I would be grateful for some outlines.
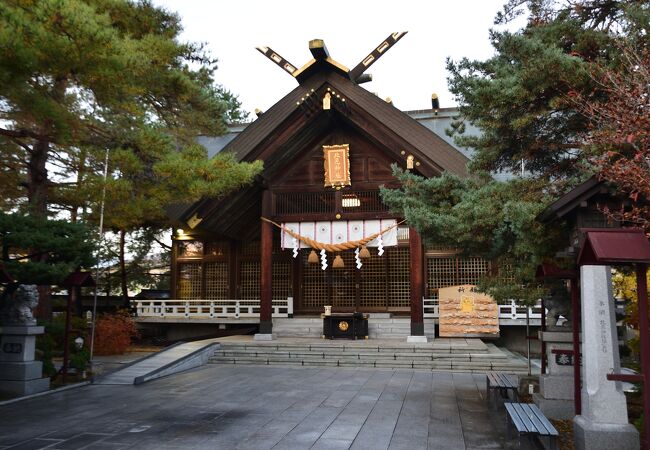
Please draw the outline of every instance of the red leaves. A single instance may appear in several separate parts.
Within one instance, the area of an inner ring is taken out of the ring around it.
[[[122,311],[112,314],[106,314],[102,315],[97,319],[96,326],[96,336],[94,345],[95,353],[100,355],[123,354],[130,345],[132,338],[136,337],[138,333],[135,322],[126,311]]]

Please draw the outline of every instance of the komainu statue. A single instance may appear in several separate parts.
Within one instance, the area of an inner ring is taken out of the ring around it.
[[[21,285],[14,289],[7,289],[3,295],[2,301],[0,304],[0,323],[7,325],[35,325],[36,321],[33,316],[32,310],[38,303],[39,295],[36,285]]]
[[[569,293],[566,287],[563,283],[558,283],[550,288],[549,296],[544,299],[545,307],[548,311],[546,315],[546,328],[551,330],[560,328],[561,329],[566,330],[571,327],[571,303]],[[562,321],[561,317],[567,319]]]

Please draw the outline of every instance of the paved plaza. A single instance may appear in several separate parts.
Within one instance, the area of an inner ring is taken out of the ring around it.
[[[408,370],[209,365],[138,386],[122,385],[92,385],[0,406],[0,449],[194,449],[435,449],[441,450],[502,448],[504,444],[505,420],[502,412],[488,411],[485,398],[485,375],[465,373],[437,373],[429,371]]]

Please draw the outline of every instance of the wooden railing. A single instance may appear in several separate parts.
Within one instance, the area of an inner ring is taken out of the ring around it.
[[[132,300],[135,304],[137,317],[164,318],[259,318],[259,300],[176,300]],[[517,305],[513,300],[508,304],[499,305],[499,319],[526,320],[526,307]],[[293,297],[288,297],[284,299],[277,299],[272,301],[272,317],[293,317]],[[438,299],[423,299],[423,318],[439,318],[439,308]],[[541,319],[541,306],[529,307],[529,319]]]
[[[509,304],[503,304],[499,305],[499,319],[522,320],[526,320],[526,307],[517,305],[515,301],[511,300]],[[439,318],[439,303],[438,299],[423,299],[423,318]],[[539,304],[528,308],[529,312],[529,319],[541,319],[541,307]]]
[[[181,300],[175,299],[173,300],[132,300],[135,304],[137,317],[164,318],[203,318],[207,319],[216,318],[259,318],[260,300]],[[293,313],[293,297],[280,300],[272,300],[272,317],[291,317]]]

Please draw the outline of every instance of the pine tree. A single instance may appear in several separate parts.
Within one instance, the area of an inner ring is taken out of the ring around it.
[[[225,120],[245,118],[236,96],[214,82],[216,62],[204,49],[202,44],[180,42],[181,23],[178,16],[147,1],[107,0],[7,0],[0,3],[0,177],[3,208],[17,208],[42,221],[66,211],[73,221],[97,222],[104,184],[102,177],[105,151],[109,151],[109,179],[106,186],[107,224],[110,229],[123,234],[142,227],[165,225],[163,207],[166,203],[194,200],[204,195],[220,195],[249,181],[260,168],[260,164],[240,164],[230,155],[223,154],[208,162],[205,150],[194,142],[198,135],[218,135],[225,132]]]
[[[583,147],[582,132],[588,127],[588,120],[568,98],[569,92],[588,92],[596,98],[604,99],[606,95],[589,75],[589,63],[597,61],[606,66],[615,67],[620,63],[620,51],[615,43],[620,36],[636,41],[640,45],[648,45],[650,11],[646,2],[637,0],[560,2],[544,0],[510,0],[495,21],[501,25],[526,12],[529,18],[525,27],[515,32],[492,30],[490,38],[496,54],[486,61],[448,60],[450,89],[458,101],[462,117],[478,126],[484,133],[479,137],[460,137],[459,142],[477,150],[471,166],[474,170],[495,171],[508,170],[518,173],[522,159],[529,174],[554,180],[581,177],[588,171],[590,154]]]

